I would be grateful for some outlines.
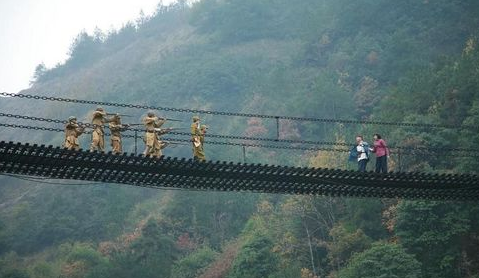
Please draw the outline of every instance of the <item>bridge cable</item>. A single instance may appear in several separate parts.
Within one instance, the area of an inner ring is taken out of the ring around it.
[[[258,141],[293,144],[318,145],[326,145],[346,147],[353,146],[351,144],[336,142],[326,142],[318,141],[300,140],[280,139],[276,139],[260,137],[253,137],[229,135],[206,134],[205,137],[237,140],[254,141]],[[411,151],[438,152],[470,152],[479,153],[479,149],[461,148],[444,148],[422,147],[407,147],[391,145],[387,148],[392,149]],[[0,117],[4,117],[17,119],[37,121],[62,124],[66,124],[68,121],[64,120],[44,118],[6,113],[0,113]],[[179,132],[172,131],[168,134],[186,136],[191,136],[191,133]],[[295,147],[291,149],[308,150],[330,150],[326,148],[299,148]],[[37,128],[33,127],[30,129],[57,131],[64,131],[59,129],[53,130],[49,128]],[[88,127],[94,127],[95,125],[87,123],[83,123],[79,122],[79,124]],[[140,132],[144,132],[144,129],[129,129],[129,131]],[[236,146],[244,146],[240,145],[236,144]],[[261,145],[255,144],[259,147]],[[248,144],[244,145],[248,147]],[[254,145],[250,146],[254,148]]]
[[[340,119],[307,117],[287,116],[272,115],[249,113],[231,112],[207,110],[198,109],[178,108],[155,106],[136,104],[117,103],[113,102],[96,101],[79,99],[58,97],[34,95],[18,93],[18,94],[2,92],[0,96],[47,101],[72,103],[107,106],[126,108],[148,110],[157,110],[161,111],[182,113],[214,115],[256,118],[280,120],[303,121],[328,123],[351,124],[374,125],[412,127],[435,128],[462,129],[479,129],[479,126],[473,125],[460,125],[462,126],[439,124],[414,123],[408,122],[390,122],[382,121],[360,120],[352,120]]]

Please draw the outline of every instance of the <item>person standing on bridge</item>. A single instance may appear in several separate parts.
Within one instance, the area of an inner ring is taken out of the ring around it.
[[[66,125],[65,126],[65,140],[63,146],[63,147],[68,149],[71,150],[78,150],[80,149],[78,137],[84,132],[84,128],[80,126],[77,122],[77,121],[76,117],[72,116],[70,116]]]
[[[160,157],[164,154],[162,154],[162,150],[168,146],[170,144],[167,142],[162,140],[161,137],[162,136],[168,133],[173,130],[172,128],[168,128],[164,129],[160,128],[155,128],[156,136],[159,143],[159,150],[157,154],[158,157]]]
[[[160,119],[152,112],[148,112],[147,116],[143,118],[143,123],[146,128],[145,139],[146,147],[144,153],[145,156],[159,157],[162,155],[161,150],[166,147],[166,144],[160,141],[158,137],[157,130],[164,124],[166,120]]]
[[[356,147],[358,166],[358,171],[361,172],[366,172],[366,167],[369,160],[369,147],[368,143],[363,140],[363,136],[359,135],[356,137],[356,141],[357,145]]]
[[[370,148],[370,151],[376,154],[376,161],[375,172],[378,173],[387,173],[388,169],[387,160],[390,154],[389,150],[384,139],[382,139],[381,135],[377,134],[374,134],[373,139],[374,137],[374,143],[373,148]]]
[[[197,150],[196,156],[198,161],[204,161],[206,160],[204,148],[205,138],[207,131],[208,127],[205,125],[201,125],[200,128],[200,133],[199,137],[200,145]]]
[[[192,118],[193,122],[191,125],[191,140],[192,144],[193,156],[194,161],[201,161],[201,137],[200,120],[199,116],[193,116]]]
[[[119,114],[115,114],[112,118],[109,124],[109,128],[111,132],[111,139],[112,153],[116,154],[120,154],[123,152],[122,149],[122,144],[121,133],[129,128],[129,125],[127,125],[121,124],[121,118]]]
[[[97,109],[93,112],[92,119],[93,130],[92,135],[92,141],[90,146],[90,150],[91,152],[95,151],[99,151],[104,152],[105,148],[104,130],[104,126],[106,122],[110,122],[111,120],[107,118],[107,114],[102,107],[97,107]]]

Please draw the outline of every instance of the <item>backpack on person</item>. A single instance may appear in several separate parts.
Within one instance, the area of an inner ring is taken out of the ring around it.
[[[358,156],[357,149],[356,150],[357,146],[355,145],[354,145],[349,152],[349,158],[348,160],[352,162],[355,161],[357,161]]]
[[[369,162],[370,158],[370,151],[369,144],[367,142],[363,142],[363,147],[365,151],[366,157],[366,158]]]
[[[357,161],[357,160],[359,156],[357,150],[357,145],[354,145],[349,152],[349,161]],[[370,156],[370,152],[369,145],[367,142],[363,142],[362,147],[364,148],[367,159],[369,162]]]

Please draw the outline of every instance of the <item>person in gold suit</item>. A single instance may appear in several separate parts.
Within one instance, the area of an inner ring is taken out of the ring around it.
[[[111,139],[112,153],[116,154],[120,154],[123,152],[122,147],[122,138],[121,133],[129,128],[129,125],[125,125],[121,123],[121,118],[119,114],[115,114],[109,123],[109,127],[111,134]]]
[[[191,132],[191,138],[193,155],[193,159],[196,161],[200,161],[201,143],[200,139],[201,137],[200,124],[200,120],[199,116],[194,116],[192,117]]]
[[[107,118],[107,114],[104,110],[103,108],[99,107],[93,112],[92,121],[93,128],[92,137],[92,141],[90,147],[90,151],[99,151],[104,152],[105,149],[104,128],[105,123],[109,122],[112,120]]]
[[[65,126],[65,140],[63,146],[68,149],[71,150],[79,150],[80,148],[78,137],[84,132],[84,128],[80,126],[77,122],[77,121],[76,117],[72,116],[70,116],[66,125]]]
[[[159,119],[153,112],[149,112],[146,117],[144,117],[142,121],[145,126],[146,130],[145,135],[145,139],[146,147],[144,153],[145,156],[160,157],[162,154],[161,150],[166,147],[166,143],[160,141],[158,137],[157,130],[165,123],[165,119]]]
[[[195,150],[195,157],[196,157],[198,161],[205,161],[206,159],[205,152],[204,148],[205,138],[207,131],[208,127],[205,125],[201,125],[200,128],[200,133],[199,137],[200,145]]]

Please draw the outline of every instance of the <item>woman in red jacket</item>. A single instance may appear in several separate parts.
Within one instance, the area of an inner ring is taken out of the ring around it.
[[[374,143],[373,148],[369,149],[376,154],[376,163],[375,172],[378,173],[386,173],[388,172],[387,161],[388,158],[390,153],[385,141],[382,138],[379,134],[374,134]]]

